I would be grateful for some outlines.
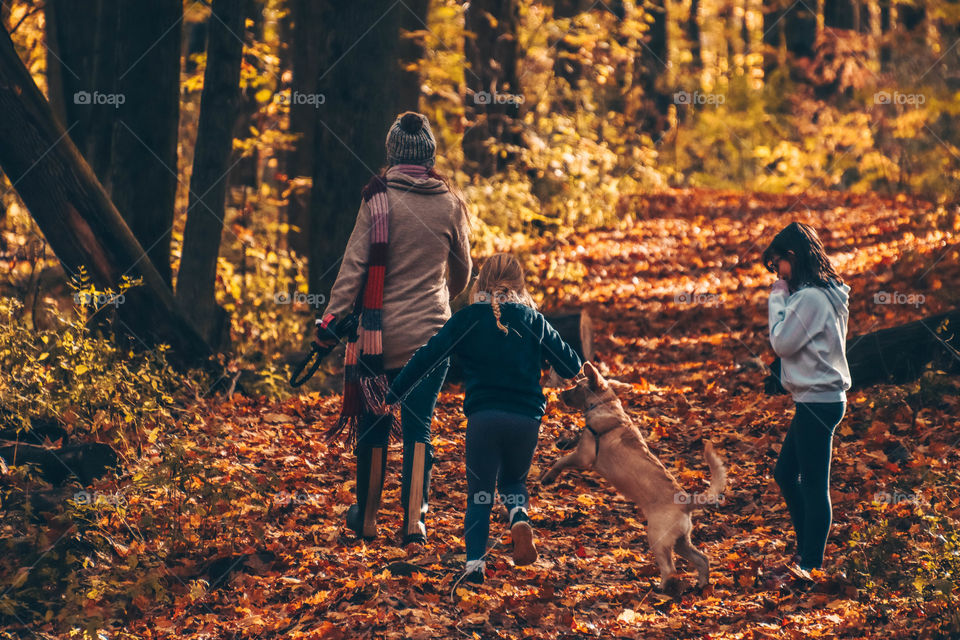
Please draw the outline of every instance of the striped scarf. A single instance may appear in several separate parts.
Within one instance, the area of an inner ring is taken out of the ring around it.
[[[410,192],[432,194],[448,192],[445,185],[424,186],[416,182],[425,177],[437,177],[433,171],[421,165],[396,165],[383,176],[375,176],[363,189],[362,198],[369,208],[371,220],[370,233],[370,249],[365,283],[356,300],[354,312],[359,314],[359,323],[356,333],[348,338],[345,354],[344,385],[341,413],[338,420],[326,433],[327,439],[334,439],[346,432],[346,442],[355,444],[360,426],[366,416],[391,416],[390,436],[400,436],[400,423],[397,410],[384,402],[390,384],[384,370],[382,334],[382,312],[389,232],[389,204],[387,196],[387,186]]]

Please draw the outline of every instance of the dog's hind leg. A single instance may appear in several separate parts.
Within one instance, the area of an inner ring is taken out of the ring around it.
[[[695,547],[690,539],[690,533],[688,532],[676,540],[675,549],[678,553],[694,566],[698,574],[697,587],[703,587],[709,584],[709,560],[707,556]]]
[[[676,596],[680,594],[682,587],[681,582],[676,573],[676,569],[673,556],[673,549],[671,544],[666,543],[652,549],[661,574],[660,590],[666,594]]]
[[[681,584],[676,572],[673,554],[673,550],[676,538],[676,534],[672,527],[663,527],[649,526],[655,524],[652,516],[648,521],[648,539],[657,564],[661,574],[660,590],[670,595],[679,595]]]

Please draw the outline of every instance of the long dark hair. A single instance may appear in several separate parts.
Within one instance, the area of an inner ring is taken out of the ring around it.
[[[465,217],[469,217],[469,213],[467,207],[463,194],[459,186],[445,176],[439,173],[434,166],[428,170],[428,175],[439,180],[444,183],[450,193],[456,201],[461,212]]]
[[[780,259],[786,259],[791,262],[791,276],[788,283],[792,291],[810,285],[826,288],[844,282],[831,263],[816,231],[810,226],[802,223],[792,222],[780,231],[764,251],[761,258],[764,265],[769,271],[776,273],[777,269],[776,262]]]

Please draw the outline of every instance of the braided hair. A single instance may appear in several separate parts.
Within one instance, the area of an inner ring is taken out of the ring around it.
[[[492,312],[498,329],[507,334],[509,329],[503,324],[500,305],[504,302],[516,302],[536,309],[534,301],[526,290],[523,269],[515,256],[507,253],[499,253],[488,258],[481,267],[475,287],[474,302],[488,302],[491,306]]]
[[[810,226],[802,223],[792,222],[779,232],[764,251],[761,258],[764,265],[770,272],[777,273],[777,260],[786,259],[791,262],[791,276],[788,282],[790,289],[795,291],[804,286],[812,285],[823,288],[843,283],[842,279],[831,263],[816,231]]]

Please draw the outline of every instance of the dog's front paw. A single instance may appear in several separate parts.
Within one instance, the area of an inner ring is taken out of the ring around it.
[[[548,471],[542,474],[538,480],[539,484],[546,486],[553,484],[556,479],[556,474]]]
[[[678,576],[672,576],[661,582],[659,586],[659,591],[668,596],[675,598],[679,597],[682,593],[684,589],[683,583]]]

